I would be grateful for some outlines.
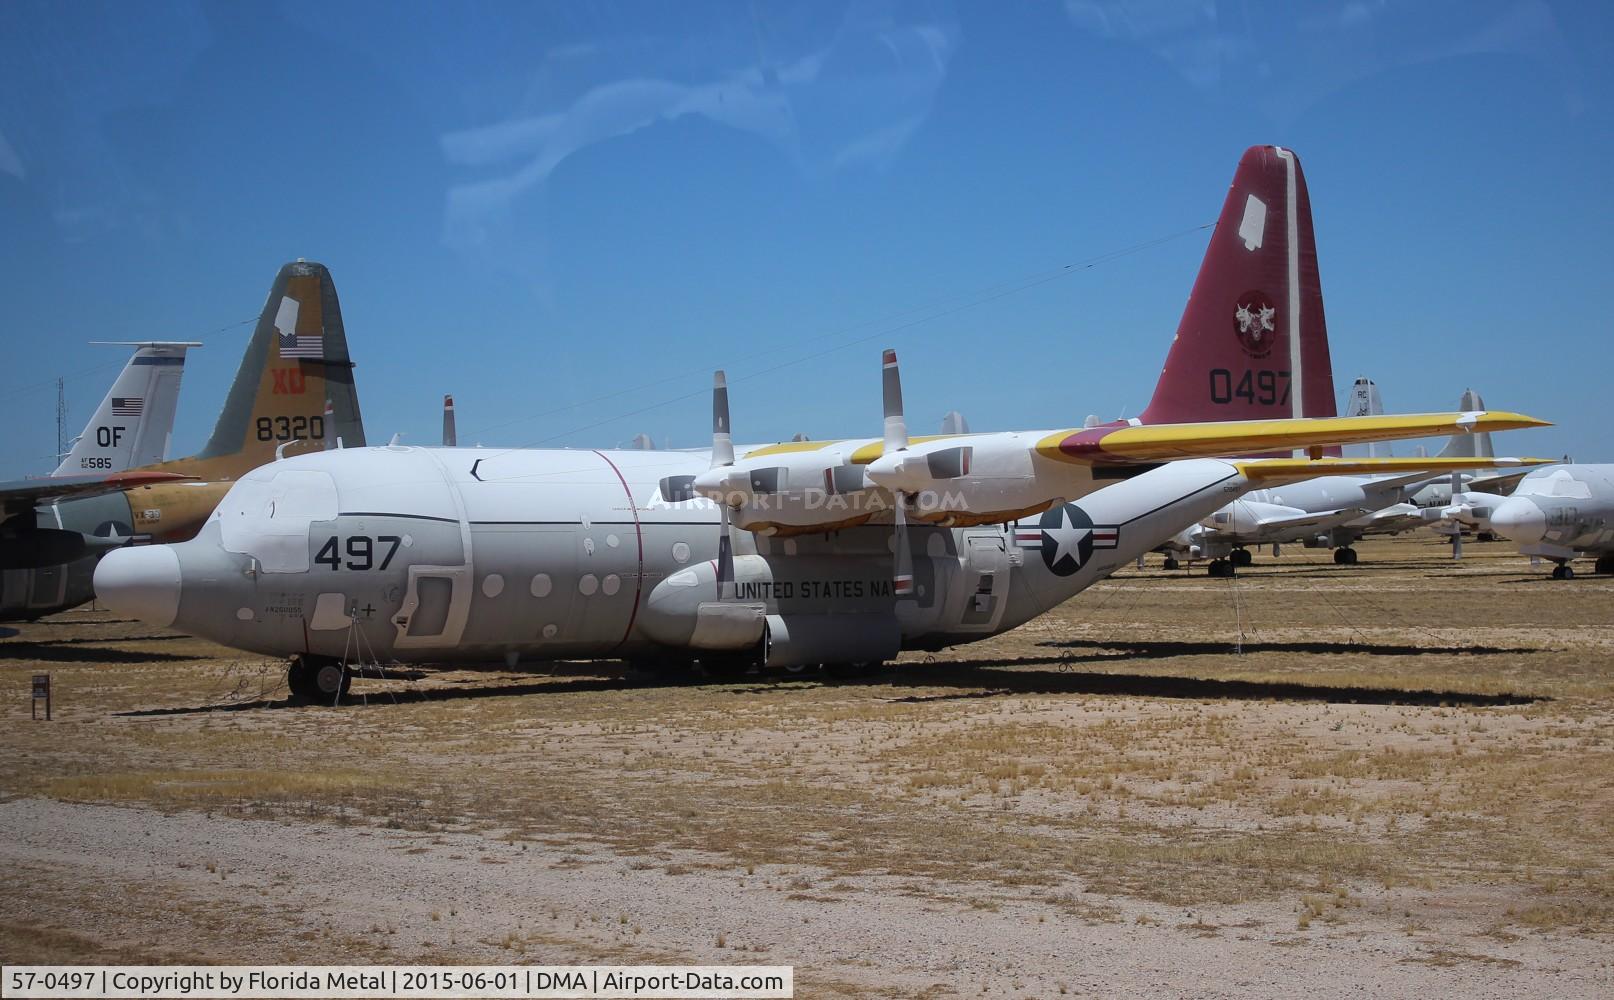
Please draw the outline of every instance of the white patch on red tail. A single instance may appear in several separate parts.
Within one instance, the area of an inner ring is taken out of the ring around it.
[[[1249,194],[1238,233],[1248,252],[1260,249],[1263,243],[1267,209],[1266,204],[1254,194]]]

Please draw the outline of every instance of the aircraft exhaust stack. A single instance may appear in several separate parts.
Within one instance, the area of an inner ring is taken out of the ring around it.
[[[452,394],[445,394],[443,404],[443,420],[442,441],[443,447],[457,447],[457,434],[455,416],[455,408]]]

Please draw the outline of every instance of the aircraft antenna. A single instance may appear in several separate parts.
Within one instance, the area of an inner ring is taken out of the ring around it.
[[[56,408],[56,430],[57,440],[56,451],[58,458],[66,454],[67,450],[66,430],[67,408],[65,396],[65,379],[60,377],[56,380],[58,393]]]

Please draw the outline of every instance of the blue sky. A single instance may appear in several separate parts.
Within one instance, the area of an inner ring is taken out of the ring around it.
[[[182,393],[175,456],[198,449],[218,412],[250,327],[279,264],[301,255],[330,265],[341,299],[370,439],[436,442],[441,393],[456,394],[462,443],[615,446],[644,431],[677,448],[707,440],[709,369],[728,367],[739,439],[879,434],[878,349],[900,350],[911,426],[926,429],[955,407],[978,429],[1054,427],[1139,411],[1149,398],[1213,221],[1240,153],[1254,142],[1290,145],[1301,155],[1310,184],[1338,390],[1359,372],[1374,375],[1391,410],[1449,409],[1470,384],[1491,404],[1558,420],[1558,428],[1501,438],[1504,451],[1614,461],[1602,398],[1610,357],[1613,16],[1603,5],[1500,2],[921,4],[890,3],[72,4],[0,3],[0,316],[9,362],[0,373],[0,477],[40,473],[54,466],[54,378],[66,374],[72,434],[103,394],[123,356],[88,340],[200,339]],[[1064,267],[1184,233],[1085,269]]]

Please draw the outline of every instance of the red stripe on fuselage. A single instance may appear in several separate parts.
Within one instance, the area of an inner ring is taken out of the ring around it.
[[[641,525],[637,505],[630,488],[617,466],[602,451],[593,451],[613,470],[624,489],[633,515],[638,549],[638,566],[636,574],[636,588],[633,606],[628,624],[623,636],[617,645],[622,645],[630,636],[635,623],[643,588],[644,576],[644,545]]]

